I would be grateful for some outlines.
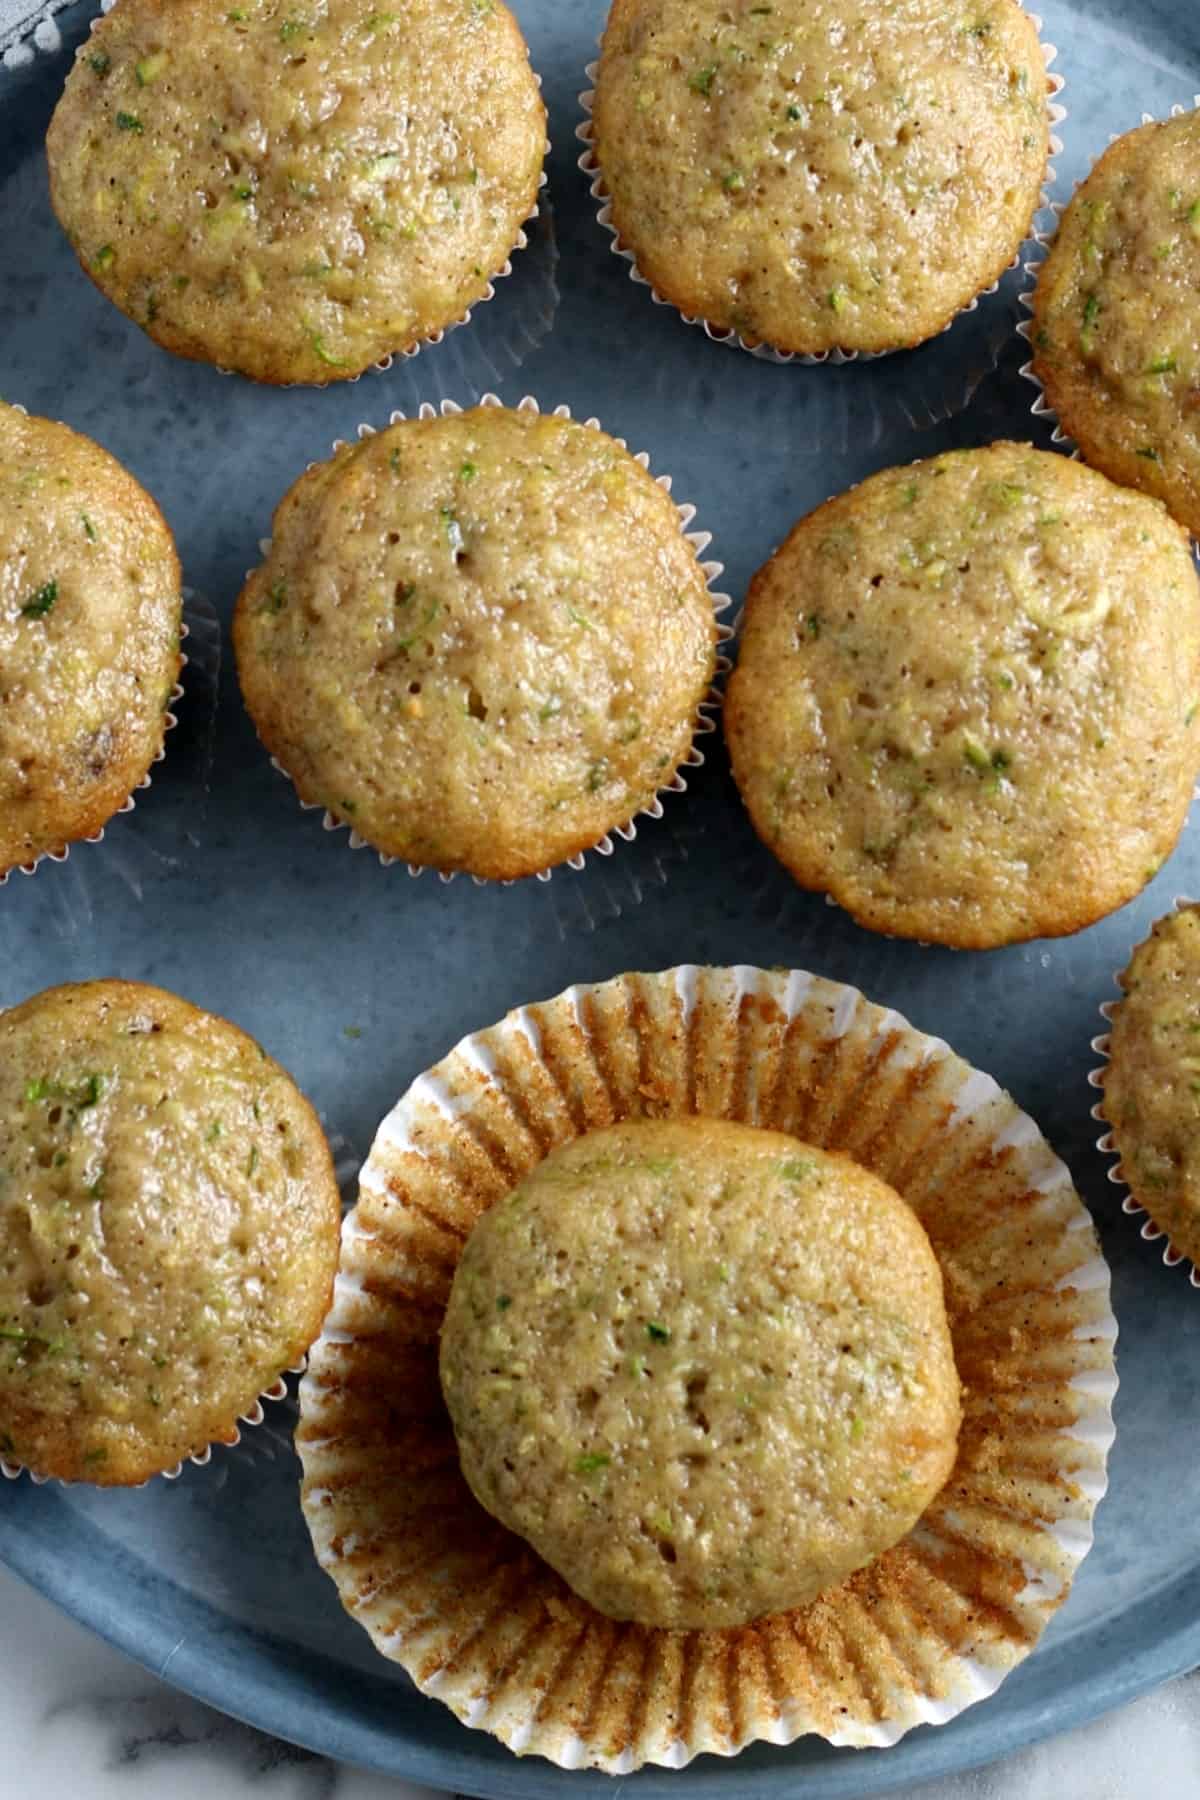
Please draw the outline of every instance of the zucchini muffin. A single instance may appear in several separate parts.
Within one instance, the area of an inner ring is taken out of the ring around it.
[[[1089,462],[1123,485],[1139,488],[1164,500],[1176,518],[1200,536],[1200,180],[1200,113],[1190,112],[1166,122],[1148,124],[1117,139],[1075,193],[1039,273],[1033,303],[1033,370],[1063,426]]]
[[[481,1505],[528,1542],[586,1600],[609,1617],[672,1630],[728,1627],[809,1603],[905,1537],[946,1481],[954,1462],[961,1407],[939,1267],[922,1226],[894,1190],[848,1158],[751,1126],[700,1119],[621,1124],[563,1145],[476,1223],[456,1272],[441,1337],[441,1378],[466,1478]]]
[[[603,42],[593,101],[593,145],[615,228],[646,280],[686,315],[784,352],[887,351],[920,343],[938,332],[1008,267],[1031,228],[1049,155],[1048,79],[1035,25],[1014,0],[980,0],[950,8],[941,0],[776,0],[769,8],[740,0],[614,0]]]
[[[545,151],[545,111],[519,28],[502,0],[409,0],[400,8],[380,11],[375,0],[241,0],[120,0],[79,51],[47,139],[53,206],[86,272],[115,304],[166,349],[268,382],[323,384],[352,377],[390,353],[405,351],[461,319],[501,272],[535,205]]]
[[[803,886],[828,893],[870,929],[968,949],[1076,932],[1134,897],[1172,851],[1185,821],[1200,764],[1200,591],[1185,535],[1159,505],[1064,457],[1002,442],[882,472],[805,518],[753,582],[724,719],[735,775],[757,832]]]
[[[627,451],[604,433],[561,417],[488,405],[465,413],[395,423],[308,469],[279,504],[267,562],[249,577],[238,604],[233,633],[243,694],[262,741],[292,779],[303,802],[322,805],[382,853],[418,865],[506,880],[538,873],[591,846],[652,802],[686,757],[715,665],[716,624],[706,579],[670,497]]]
[[[180,568],[172,536],[150,494],[102,447],[64,426],[0,402],[0,878],[96,833],[139,786],[162,751],[167,713],[181,666],[182,597]]]
[[[313,1111],[281,1067],[238,1028],[154,987],[116,980],[50,989],[0,1015],[0,1453],[40,1476],[119,1486],[138,1484],[219,1440],[236,1441],[236,1420],[300,1358],[319,1331],[331,1295],[341,1210],[328,1147]]]
[[[1112,1127],[1112,1145],[1120,1157],[1120,1173],[1136,1202],[1170,1240],[1172,1248],[1200,1267],[1200,907],[1189,903],[1157,922],[1119,979],[1125,997],[1113,1008],[1107,1065],[1100,1078],[1103,1092],[1098,1112]]]

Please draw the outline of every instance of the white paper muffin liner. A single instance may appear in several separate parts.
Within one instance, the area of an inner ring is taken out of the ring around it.
[[[281,383],[284,388],[314,388],[352,384],[369,375],[386,372],[399,363],[411,361],[425,349],[438,347],[449,334],[469,325],[475,312],[496,297],[496,284],[512,275],[514,255],[529,247],[528,228],[542,216],[540,196],[547,186],[549,178],[546,166],[552,147],[548,136],[544,148],[543,165],[538,184],[538,197],[518,232],[512,251],[500,269],[490,277],[484,294],[457,319],[404,350],[388,354],[365,370],[334,383]],[[29,33],[11,46],[0,57],[0,68],[17,69],[32,63],[36,54],[55,55],[64,50],[62,35],[52,13],[48,13],[35,23]],[[100,11],[89,25],[89,36],[101,17],[112,10],[117,0],[101,0]],[[218,374],[236,376],[238,372],[212,363]],[[532,71],[539,92],[543,86],[542,75]],[[55,11],[70,1],[61,0]]]
[[[611,829],[593,845],[558,864],[525,878],[544,883],[551,880],[555,867],[582,870],[588,855],[608,857],[615,853],[617,839],[628,843],[637,838],[637,819],[658,820],[664,816],[663,797],[687,792],[688,783],[682,770],[703,768],[707,759],[694,740],[714,733],[723,695],[718,685],[732,666],[720,647],[730,642],[734,630],[720,618],[732,603],[730,596],[715,589],[714,584],[725,571],[721,562],[700,560],[712,542],[711,532],[690,530],[697,513],[693,505],[676,502],[682,535],[693,549],[708,586],[716,624],[718,649],[713,684],[698,706],[692,744],[670,780],[660,788],[652,801],[627,821]],[[321,812],[324,831],[348,830],[350,850],[375,849],[347,820],[321,805],[297,799],[302,811]],[[445,398],[438,407],[423,402],[416,417],[423,421],[460,414],[465,408]],[[515,411],[541,413],[540,403],[529,394],[519,401]],[[500,409],[505,405],[494,392],[483,393],[478,405]],[[469,878],[475,886],[513,886],[513,881],[495,882],[473,875]],[[376,434],[379,428],[363,422],[356,428],[359,440]],[[426,872],[427,865],[407,863],[408,876],[418,878]],[[668,475],[656,477],[657,484],[670,496],[674,478]],[[375,850],[382,867],[393,867],[400,859]],[[552,410],[554,418],[571,419],[570,407],[563,404]],[[456,872],[436,871],[439,881],[446,885],[456,879]],[[644,469],[649,470],[649,453],[639,452],[633,458]],[[388,425],[405,422],[407,415],[400,411],[390,413]],[[271,756],[272,767],[287,780],[291,779],[281,762]],[[586,429],[602,430],[600,419],[592,417],[583,422]],[[264,558],[270,554],[272,539],[263,538],[259,547]],[[346,447],[344,440],[334,440],[333,452]],[[625,451],[628,442],[618,437],[613,440]],[[247,581],[257,571],[248,570]]]
[[[1091,1543],[1094,1511],[1105,1491],[1116,1379],[1109,1271],[1070,1177],[1029,1118],[986,1076],[853,989],[796,971],[683,967],[655,975],[627,975],[516,1010],[492,1029],[473,1034],[412,1085],[379,1129],[344,1229],[334,1303],[300,1389],[301,1500],[319,1561],[377,1648],[469,1725],[490,1731],[515,1751],[622,1775],[647,1762],[680,1768],[701,1752],[731,1755],[755,1740],[784,1745],[811,1731],[838,1745],[885,1747],[919,1723],[942,1724],[990,1693],[1037,1642]],[[957,1466],[941,1494],[902,1543],[810,1606],[735,1631],[663,1633],[605,1620],[476,1503],[462,1476],[438,1378],[438,1335],[453,1273],[474,1220],[561,1142],[624,1118],[699,1115],[763,1125],[849,1154],[899,1188],[925,1226],[939,1259],[965,1405]]]
[[[252,1430],[266,1423],[265,1405],[287,1402],[290,1397],[287,1376],[303,1376],[309,1361],[307,1354],[284,1370],[244,1413],[239,1414],[228,1434],[213,1440],[202,1449],[142,1482],[109,1490],[115,1492],[137,1491],[157,1480],[175,1481],[180,1477],[186,1464],[207,1468],[217,1446],[233,1451],[243,1444],[243,1427]],[[325,1130],[334,1163],[334,1171],[343,1199],[343,1212],[349,1203],[353,1184],[359,1171],[360,1159],[340,1132]],[[18,1460],[0,1455],[0,1477],[13,1482],[26,1474],[34,1486],[53,1485],[66,1488],[91,1484],[68,1481],[35,1473]]]
[[[1022,265],[1027,284],[1018,297],[1019,305],[1031,316],[1018,322],[1016,331],[1031,351],[1035,349],[1033,341],[1035,299],[1040,272],[1054,241],[1063,216],[1079,188],[1089,176],[1084,176],[1073,188],[1068,200],[1051,202],[1049,209],[1054,221],[1052,229],[1046,231],[1035,221],[1030,258]],[[1069,452],[1074,459],[1081,460],[1080,448],[1064,429],[1057,413],[1048,403],[1043,385],[1035,369],[1035,358],[1032,354],[1019,370],[1020,377],[1035,387],[1036,396],[1030,408],[1033,417],[1052,426],[1051,443]],[[1200,105],[1199,94],[1194,96],[1191,107],[1176,102],[1167,116],[1173,119]],[[1157,122],[1155,115],[1143,112],[1139,124],[1143,126]],[[1119,139],[1122,133],[1109,133],[1108,148]],[[1087,175],[1096,167],[1094,161]]]
[[[836,349],[813,354],[781,351],[764,342],[750,340],[732,328],[724,329],[701,317],[685,313],[659,292],[637,266],[635,253],[624,243],[613,219],[612,207],[596,153],[593,111],[599,60],[592,60],[584,70],[588,85],[578,98],[585,116],[576,128],[576,137],[585,147],[577,164],[589,181],[591,194],[597,205],[597,221],[610,236],[610,251],[628,264],[630,278],[636,285],[648,288],[654,305],[673,309],[686,325],[701,329],[709,340],[779,366],[815,366],[877,361],[898,351],[865,352]],[[1049,156],[1061,155],[1064,146],[1056,132],[1069,115],[1059,99],[1065,87],[1065,78],[1051,67],[1058,57],[1058,48],[1044,40],[1041,45],[1048,78],[1047,112],[1050,127]],[[980,301],[998,292],[999,279],[975,295],[929,342],[946,333],[963,317],[977,311]],[[1048,163],[1036,210],[1045,211],[1057,171]],[[1027,12],[1040,38],[1044,20],[1035,13]],[[1020,250],[1004,272],[1010,273],[1021,266]],[[1036,237],[1036,214],[1032,233]]]
[[[1121,1210],[1131,1218],[1141,1220],[1139,1235],[1146,1243],[1163,1244],[1162,1261],[1170,1269],[1186,1264],[1192,1289],[1200,1291],[1200,1267],[1172,1243],[1168,1233],[1156,1224],[1144,1206],[1135,1197],[1127,1181],[1113,1130],[1104,1115],[1101,1100],[1090,1108],[1090,1117],[1105,1128],[1096,1141],[1096,1149],[1111,1160],[1105,1178],[1122,1193]],[[1103,1061],[1087,1075],[1089,1086],[1102,1092],[1105,1085],[1112,1034],[1107,1030],[1090,1040],[1090,1047]],[[1108,1026],[1115,1012],[1121,1003],[1121,999],[1102,1002],[1098,1010]],[[1177,912],[1196,907],[1200,902],[1188,896],[1176,896],[1170,911]],[[1112,983],[1123,995],[1120,978],[1125,970],[1113,972]],[[1131,958],[1148,938],[1131,950]]]

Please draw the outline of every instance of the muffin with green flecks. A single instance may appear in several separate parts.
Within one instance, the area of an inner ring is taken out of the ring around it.
[[[1161,505],[1070,459],[1013,443],[999,443],[881,472],[805,517],[752,583],[724,717],[734,773],[757,832],[803,886],[829,894],[870,929],[966,949],[1076,932],[1136,897],[1176,846],[1200,771],[1200,588],[1185,535]]]
[[[1002,274],[1031,230],[1049,154],[1048,78],[1034,20],[1013,0],[821,0],[773,0],[614,0],[603,39],[593,102],[592,144],[614,229],[648,283],[687,316],[785,353],[882,352],[915,345],[934,335]]]
[[[282,1068],[238,1028],[156,987],[111,980],[49,989],[0,1015],[0,1456],[40,1476],[112,1486],[135,1485],[220,1441],[237,1442],[237,1423],[314,1341],[329,1302],[338,1249],[340,1205],[328,1147],[314,1112]]]
[[[383,854],[415,865],[503,880],[538,874],[589,849],[654,803],[688,757],[714,670],[717,630],[706,575],[669,493],[614,438],[566,417],[485,405],[467,412],[402,421],[338,450],[302,475],[277,508],[269,554],[242,591],[233,628],[240,682],[259,735],[306,803],[321,805]]]
[[[373,363],[434,337],[488,297],[535,207],[545,153],[545,110],[520,28],[502,0],[410,0],[389,10],[364,0],[119,0],[80,48],[47,136],[52,203],[86,273],[117,306],[166,349],[268,382],[324,384],[353,377]]]
[[[1200,190],[1200,112],[1194,111],[1129,132],[1113,143],[1074,194],[1039,273],[1033,303],[1033,371],[1064,428],[1088,461],[1116,481],[1159,497],[1194,534],[1200,534]]]
[[[30,867],[45,855],[60,856],[71,843],[94,836],[128,800],[161,754],[181,661],[182,595],[180,567],[172,535],[150,494],[107,451],[66,426],[0,403],[0,879],[14,867]]]
[[[1118,979],[1124,995],[1112,1010],[1107,1064],[1097,1078],[1103,1090],[1098,1113],[1110,1124],[1112,1147],[1120,1157],[1119,1171],[1135,1203],[1170,1240],[1171,1247],[1200,1268],[1200,906],[1187,903],[1158,921]]]

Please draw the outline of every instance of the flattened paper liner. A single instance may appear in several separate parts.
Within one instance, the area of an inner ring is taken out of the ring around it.
[[[1096,1148],[1101,1154],[1114,1159],[1106,1171],[1107,1180],[1122,1192],[1122,1212],[1132,1218],[1142,1220],[1139,1236],[1147,1243],[1163,1243],[1162,1260],[1166,1267],[1187,1266],[1191,1287],[1200,1291],[1200,1268],[1171,1242],[1169,1234],[1156,1224],[1146,1208],[1135,1196],[1127,1180],[1113,1130],[1104,1114],[1102,1099],[1090,1107],[1091,1118],[1106,1128],[1096,1142]],[[1112,1033],[1106,1031],[1090,1040],[1090,1046],[1102,1059],[1101,1064],[1087,1075],[1089,1085],[1102,1093],[1105,1087]],[[1121,1001],[1105,1001],[1098,1009],[1109,1026]],[[1181,895],[1174,901],[1171,911],[1176,912],[1196,907],[1200,901]],[[1123,971],[1114,972],[1112,984],[1123,991]]]
[[[1028,283],[1019,296],[1019,305],[1031,315],[1017,324],[1016,331],[1029,348],[1033,351],[1034,309],[1036,291],[1042,265],[1048,256],[1063,216],[1086,176],[1076,183],[1069,201],[1051,203],[1049,209],[1054,221],[1053,229],[1046,231],[1035,225],[1031,257],[1022,267]],[[1051,442],[1068,450],[1074,459],[1081,459],[1081,453],[1075,442],[1065,431],[1057,413],[1048,403],[1043,384],[1035,371],[1035,360],[1032,355],[1019,369],[1019,375],[1037,390],[1030,410],[1035,418],[1049,422],[1052,427]],[[1170,108],[1169,119],[1179,118],[1191,109],[1177,102]],[[1153,115],[1143,112],[1140,121],[1142,126],[1158,122]],[[1109,147],[1125,134],[1114,133],[1109,135]],[[1193,96],[1192,108],[1200,107],[1200,94]],[[1089,175],[1096,166],[1093,162]]]
[[[596,153],[593,110],[599,61],[595,59],[584,68],[588,86],[578,97],[585,117],[576,128],[576,138],[585,146],[577,165],[590,182],[590,192],[597,205],[597,221],[610,236],[610,252],[628,263],[630,279],[637,285],[648,288],[654,305],[673,308],[686,325],[701,328],[709,340],[781,366],[813,366],[873,361],[898,352],[848,352],[838,348],[814,354],[781,351],[760,340],[745,337],[734,329],[720,327],[699,316],[684,313],[658,291],[638,267],[634,252],[623,240],[614,221],[611,202]],[[1041,47],[1048,80],[1047,112],[1050,129],[1049,156],[1061,155],[1064,146],[1056,132],[1069,115],[1059,99],[1066,85],[1064,76],[1052,70],[1059,49],[1043,41]],[[1000,284],[999,279],[976,295],[933,337],[944,335],[960,318],[976,311],[981,300],[997,293]],[[1049,203],[1049,191],[1056,179],[1055,168],[1048,162],[1036,211],[1044,211]],[[1029,11],[1028,15],[1041,39],[1043,18]],[[1020,250],[1004,272],[1009,273],[1021,266]],[[1037,238],[1036,213],[1033,234]]]
[[[496,297],[496,283],[511,276],[513,272],[512,256],[529,248],[528,230],[541,216],[540,196],[547,186],[549,178],[545,165],[553,148],[547,136],[544,148],[543,165],[538,184],[538,198],[517,232],[512,251],[500,269],[490,277],[484,294],[457,319],[402,351],[392,352],[358,374],[344,378],[344,384],[282,383],[283,388],[355,384],[365,375],[387,372],[397,363],[411,361],[424,349],[438,347],[449,334],[469,325],[475,312]],[[9,47],[0,58],[0,68],[17,69],[33,61],[35,53],[59,54],[64,47],[59,27],[51,13],[31,22],[32,29],[27,37]],[[88,26],[89,37],[102,16],[110,12],[117,0],[101,0],[101,10]],[[239,372],[213,365],[221,375],[231,376]],[[541,74],[531,70],[540,93],[543,86]],[[60,10],[70,0],[59,0],[52,10]]]
[[[624,1774],[647,1762],[680,1768],[701,1752],[729,1755],[757,1739],[783,1745],[811,1731],[838,1745],[889,1746],[918,1723],[943,1723],[993,1690],[1037,1642],[1092,1541],[1092,1515],[1105,1490],[1115,1378],[1109,1272],[1069,1176],[1032,1123],[991,1080],[853,989],[802,973],[687,967],[572,989],[468,1038],[410,1088],[380,1128],[345,1227],[334,1303],[301,1386],[302,1502],[319,1561],[378,1649],[467,1723],[559,1764]],[[850,1154],[902,1191],[925,1225],[940,1260],[965,1407],[958,1462],[944,1491],[905,1541],[811,1606],[739,1630],[669,1633],[607,1621],[477,1504],[463,1479],[438,1380],[438,1333],[454,1270],[473,1221],[561,1142],[621,1119],[697,1114],[762,1124]]]
[[[254,1429],[267,1422],[264,1403],[279,1404],[291,1399],[286,1377],[303,1375],[309,1358],[305,1355],[284,1370],[268,1388],[262,1391],[249,1408],[239,1415],[227,1433],[214,1439],[202,1449],[142,1482],[110,1488],[114,1492],[129,1492],[144,1488],[154,1480],[175,1481],[181,1476],[186,1462],[198,1467],[208,1467],[214,1447],[220,1445],[229,1450],[235,1450],[244,1443],[243,1427]],[[326,1135],[334,1162],[334,1171],[343,1199],[343,1209],[359,1165],[358,1158],[352,1147],[339,1131],[327,1131]],[[29,1470],[18,1460],[0,1455],[0,1477],[13,1482],[26,1473],[34,1486],[42,1486],[51,1483],[60,1487],[91,1485],[52,1478]]]
[[[721,615],[732,603],[731,598],[713,587],[725,570],[720,562],[701,560],[712,541],[712,533],[690,531],[697,509],[688,503],[676,503],[682,535],[692,548],[707,585],[716,622],[717,653],[713,684],[698,705],[692,743],[676,770],[647,806],[623,823],[612,828],[593,845],[556,866],[582,871],[587,855],[612,856],[616,839],[631,843],[637,836],[637,818],[662,819],[664,795],[686,793],[688,785],[683,770],[703,768],[707,759],[694,740],[716,731],[715,715],[723,701],[718,683],[732,667],[721,647],[731,640],[734,628],[721,622]],[[321,812],[325,831],[347,830],[351,850],[375,848],[345,819],[322,805],[297,798],[302,810]],[[465,410],[457,403],[444,398],[438,407],[423,402],[417,416],[423,421],[460,414]],[[516,411],[540,413],[539,401],[527,395],[517,404]],[[491,391],[480,398],[479,406],[501,408],[504,403]],[[376,434],[377,428],[363,422],[356,430],[360,440]],[[670,496],[674,478],[668,475],[656,477],[657,484]],[[553,409],[553,417],[571,420],[571,409],[565,403]],[[380,851],[375,852],[382,866],[393,867],[399,859]],[[553,867],[537,871],[531,878],[543,883],[552,879]],[[416,878],[426,872],[427,865],[407,863],[409,876]],[[649,471],[649,453],[639,452],[633,458],[644,469]],[[289,773],[278,759],[271,757],[272,766],[290,782]],[[387,424],[405,423],[406,414],[393,410]],[[585,429],[602,430],[598,417],[584,420]],[[441,883],[454,881],[456,872],[437,871]],[[259,540],[263,558],[270,554],[272,539]],[[495,885],[483,877],[470,876],[476,886]],[[334,440],[333,452],[346,447],[343,440]],[[621,449],[628,450],[626,439],[614,438]],[[512,880],[497,885],[513,886]],[[247,581],[255,571],[247,571]]]

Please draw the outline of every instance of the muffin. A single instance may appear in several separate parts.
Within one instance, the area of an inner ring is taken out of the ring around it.
[[[1104,1484],[1114,1377],[1108,1272],[1067,1171],[996,1083],[853,990],[798,971],[686,967],[573,988],[471,1036],[413,1084],[380,1127],[344,1230],[334,1305],[300,1388],[302,1502],[318,1559],[373,1644],[468,1725],[566,1767],[595,1766],[615,1775],[816,1732],[833,1744],[887,1746],[919,1723],[942,1723],[999,1686],[1067,1597]]]
[[[440,1374],[465,1476],[477,1499],[605,1616],[669,1630],[723,1628],[808,1604],[906,1536],[946,1481],[954,1462],[961,1407],[938,1264],[922,1227],[894,1190],[855,1163],[784,1135],[719,1120],[635,1122],[583,1135],[555,1151],[475,1225],[457,1268],[441,1336]]]
[[[291,777],[303,802],[322,805],[382,853],[418,865],[505,880],[538,873],[586,849],[651,803],[687,755],[715,664],[716,625],[706,579],[669,496],[625,449],[604,433],[565,418],[484,405],[470,412],[398,422],[308,469],[281,502],[266,563],[249,577],[238,604],[233,634],[243,694],[263,743]]]
[[[167,713],[181,666],[182,593],[180,568],[172,535],[148,492],[102,447],[64,426],[0,402],[0,764],[0,876],[95,834],[127,801],[162,752]]]
[[[81,47],[47,139],[53,206],[87,274],[117,306],[166,349],[268,382],[323,384],[352,377],[390,353],[405,351],[458,321],[491,290],[535,205],[545,151],[545,111],[520,30],[503,0],[409,0],[400,10],[379,11],[372,0],[327,0],[298,10],[287,0],[121,0]]]
[[[938,0],[778,0],[770,7],[720,0],[614,0],[603,41],[593,100],[593,150],[617,235],[655,291],[689,316],[786,353],[881,352],[918,344],[941,330],[1012,262],[1032,224],[1049,155],[1048,79],[1035,25],[1014,0],[977,0],[968,8],[948,8]]]
[[[1134,898],[1171,852],[1185,821],[1200,765],[1200,592],[1185,536],[1159,505],[1062,456],[1002,442],[881,473],[803,519],[752,584],[725,717],[734,774],[756,830],[802,886],[828,893],[867,928],[975,950],[1077,931]]]
[[[1195,297],[1200,283],[1200,113],[1189,112],[1166,122],[1148,124],[1117,139],[1076,191],[1039,273],[1033,301],[1032,368],[1052,407],[1088,462],[1125,486],[1142,489],[1164,501],[1178,520],[1200,536],[1200,314]]]
[[[236,1421],[301,1357],[319,1330],[331,1296],[341,1209],[329,1153],[319,1122],[284,1070],[238,1028],[154,987],[109,979],[48,990],[0,1015],[0,1454],[41,1476],[112,1486],[135,1485],[220,1441],[237,1441]]]
[[[1107,1065],[1099,1078],[1103,1091],[1097,1114],[1112,1127],[1112,1147],[1120,1157],[1119,1171],[1135,1203],[1169,1239],[1173,1250],[1200,1266],[1200,906],[1187,903],[1157,922],[1119,979],[1125,997],[1112,1009]]]

